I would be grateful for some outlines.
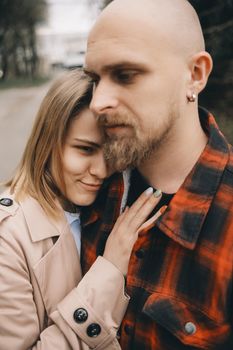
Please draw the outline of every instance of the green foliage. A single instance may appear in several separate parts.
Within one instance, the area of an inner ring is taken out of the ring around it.
[[[207,86],[200,97],[200,103],[212,111],[217,116],[219,124],[229,140],[233,143],[233,0],[225,0],[227,1],[217,0],[214,1],[210,0],[189,0],[196,10],[199,16],[203,31],[206,43],[206,48],[213,58],[214,64],[213,72],[212,72]]]
[[[38,86],[42,85],[48,82],[51,78],[49,76],[47,77],[39,77],[29,78],[31,77],[25,78],[14,78],[3,81],[0,81],[0,91],[3,90],[14,88],[22,88]]]

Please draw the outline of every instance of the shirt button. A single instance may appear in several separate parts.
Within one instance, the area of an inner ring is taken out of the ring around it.
[[[7,206],[8,207],[13,205],[13,200],[9,198],[1,198],[0,200],[0,204],[4,206]]]
[[[77,308],[79,309],[76,309],[73,315],[74,319],[76,323],[83,323],[87,320],[88,316],[88,313],[86,309],[82,308]]]
[[[87,328],[87,332],[86,330],[88,336],[91,337],[97,337],[101,332],[101,328],[99,324],[94,323],[90,324]]]
[[[135,255],[138,256],[136,257],[140,259],[144,258],[145,254],[145,250],[141,248],[142,249],[137,250],[135,253]]]
[[[133,331],[133,327],[128,324],[127,323],[124,327],[124,330],[127,335],[132,335]]]
[[[195,324],[191,322],[187,322],[185,325],[185,332],[189,335],[195,334],[196,332],[196,326]]]

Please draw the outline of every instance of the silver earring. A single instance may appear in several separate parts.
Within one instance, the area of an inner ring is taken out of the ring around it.
[[[187,96],[188,102],[195,102],[197,97],[198,96],[194,93],[193,93],[189,96]]]

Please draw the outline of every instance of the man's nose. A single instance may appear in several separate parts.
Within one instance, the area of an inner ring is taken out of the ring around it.
[[[99,81],[98,85],[95,88],[94,86],[92,98],[90,105],[90,108],[94,113],[98,115],[103,113],[107,110],[116,108],[118,105],[118,100],[116,90],[108,81]]]

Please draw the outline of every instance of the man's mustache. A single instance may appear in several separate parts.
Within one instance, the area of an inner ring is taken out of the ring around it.
[[[128,127],[134,127],[134,124],[129,122],[128,118],[123,117],[118,115],[112,115],[102,114],[97,117],[97,122],[98,120],[99,125],[106,128],[107,127],[125,126]]]

